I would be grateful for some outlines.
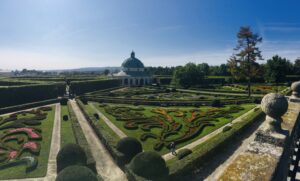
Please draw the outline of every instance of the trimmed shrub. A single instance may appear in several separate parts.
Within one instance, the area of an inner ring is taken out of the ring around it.
[[[63,105],[67,105],[68,99],[67,98],[63,98],[60,100],[60,104]]]
[[[85,105],[89,104],[88,103],[87,99],[83,98],[81,98],[81,102]]]
[[[132,160],[129,165],[129,167],[133,172],[139,176],[144,177],[144,178],[156,181],[157,180],[167,180],[168,178],[169,173],[169,169],[167,168],[165,160],[156,152],[150,151],[145,151],[147,152],[142,152],[135,156]]]
[[[222,131],[224,132],[228,131],[233,127],[229,126],[225,126]]]
[[[188,155],[192,153],[192,150],[185,148],[180,150],[179,150],[177,154],[178,161],[179,160],[180,160]]]
[[[91,181],[102,181],[103,179],[99,177],[97,179],[97,176],[88,168],[84,166],[74,165],[75,166],[70,166],[62,170],[58,175],[56,179],[56,181],[84,181],[82,180]]]
[[[70,120],[69,119],[68,115],[64,115],[63,118],[64,121]]]
[[[94,117],[98,120],[99,120],[99,115],[96,113],[94,113]]]
[[[122,139],[118,142],[118,143],[116,147],[118,151],[119,151],[125,155],[126,162],[129,163],[134,156],[141,152],[142,152],[142,146],[140,142],[135,138],[131,137],[126,137]]]
[[[72,165],[86,165],[87,161],[87,159],[86,155],[84,151],[79,145],[75,144],[67,144],[59,151],[57,157],[56,156],[57,164],[57,174],[65,168]]]
[[[212,99],[211,106],[214,107],[221,107],[222,105],[220,100],[218,99],[214,99],[213,101]]]

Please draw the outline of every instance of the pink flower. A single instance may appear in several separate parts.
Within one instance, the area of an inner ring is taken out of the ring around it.
[[[11,151],[9,154],[9,159],[14,159],[17,155],[17,151]]]
[[[15,128],[17,129],[10,130],[9,133],[22,132],[26,132],[29,136],[31,138],[38,138],[42,137],[37,133],[33,131],[35,130],[32,128]]]
[[[29,148],[33,150],[35,150],[39,147],[38,146],[36,142],[28,142],[24,144],[23,147],[24,148]]]

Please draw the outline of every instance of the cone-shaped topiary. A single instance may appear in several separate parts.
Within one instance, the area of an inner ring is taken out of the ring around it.
[[[118,142],[117,146],[117,150],[124,154],[126,159],[125,163],[129,163],[134,156],[141,152],[142,152],[142,146],[140,142],[135,138],[131,137],[125,137]]]
[[[167,167],[166,166],[165,160],[156,152],[150,151],[145,151],[147,152],[142,152],[135,156],[132,160],[129,165],[129,167],[133,172],[139,176],[144,177],[144,178],[156,181],[159,180],[168,180],[169,171]]]
[[[87,158],[85,152],[79,145],[75,144],[67,144],[60,150],[56,158],[57,162],[57,173],[58,173],[65,168],[72,165],[86,165],[87,161]]]
[[[88,168],[84,166],[74,165],[72,166],[70,166],[62,170],[58,175],[56,179],[56,181],[84,181],[82,180],[89,181],[101,181],[102,179],[98,177]]]

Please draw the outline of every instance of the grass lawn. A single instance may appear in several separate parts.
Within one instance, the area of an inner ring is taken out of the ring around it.
[[[40,153],[38,157],[38,167],[34,170],[32,172],[26,173],[25,170],[25,166],[21,165],[1,170],[0,171],[0,179],[15,179],[26,178],[43,177],[46,175],[47,169],[48,159],[49,155],[52,136],[53,125],[54,121],[55,110],[55,106],[52,106],[52,111],[48,111],[47,114],[47,118],[43,120],[41,125],[35,127],[42,129],[42,141],[39,141],[41,148]]]
[[[256,105],[253,104],[245,104],[241,106],[245,109],[235,113],[229,114],[234,118],[223,118],[225,117],[218,118],[218,120],[213,122],[215,126],[208,126],[203,129],[197,136],[177,145],[176,148],[179,148],[196,140],[208,134],[229,122],[233,119],[243,114],[251,109]],[[146,132],[140,129],[140,128],[135,130],[131,130],[124,128],[124,121],[117,121],[115,117],[107,113],[103,107],[99,107],[100,103],[93,103],[97,109],[103,113],[118,127],[127,135],[131,137],[135,137],[140,139],[140,136]],[[200,108],[190,107],[169,107],[163,109],[178,109],[181,111],[186,111],[188,117],[191,117],[191,110],[200,109],[200,112],[205,112],[212,108],[210,107],[204,106]],[[157,140],[149,138],[145,141],[141,141],[142,145],[143,145],[143,149],[148,151],[151,150],[153,151],[153,145],[157,143]],[[152,112],[152,110],[158,108],[154,106],[140,106],[144,108],[143,114],[147,117],[155,116],[155,113]],[[177,122],[182,124],[183,126],[179,132],[184,132],[188,129],[181,117],[177,117],[172,113],[169,115]],[[161,128],[152,128],[151,133],[158,135],[160,135],[162,130]],[[159,152],[160,154],[164,154],[170,151],[164,146]],[[178,135],[174,135],[167,138],[170,139],[174,138]],[[120,105],[122,106],[135,107],[131,105]],[[226,106],[221,109],[228,109],[230,106]],[[119,104],[107,104],[110,105],[116,106]],[[108,130],[112,131],[109,127]]]
[[[72,126],[68,109],[68,106],[66,105],[61,105],[61,147],[69,143],[76,143],[76,141],[73,133]],[[63,116],[66,115],[68,116],[68,120],[67,121],[63,120]]]
[[[96,124],[98,124],[102,126],[114,139],[114,142],[117,143],[120,139],[120,138],[106,123],[100,118],[97,122]],[[89,116],[89,117],[93,117],[96,112],[93,109],[90,105],[90,103],[87,105],[82,104],[84,105],[84,108]]]

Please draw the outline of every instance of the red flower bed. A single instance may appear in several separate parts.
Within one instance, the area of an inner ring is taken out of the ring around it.
[[[33,128],[15,128],[17,129],[10,130],[9,133],[15,133],[22,132],[26,132],[26,133],[29,137],[33,139],[37,139],[41,138],[41,135],[33,130],[35,129]]]

